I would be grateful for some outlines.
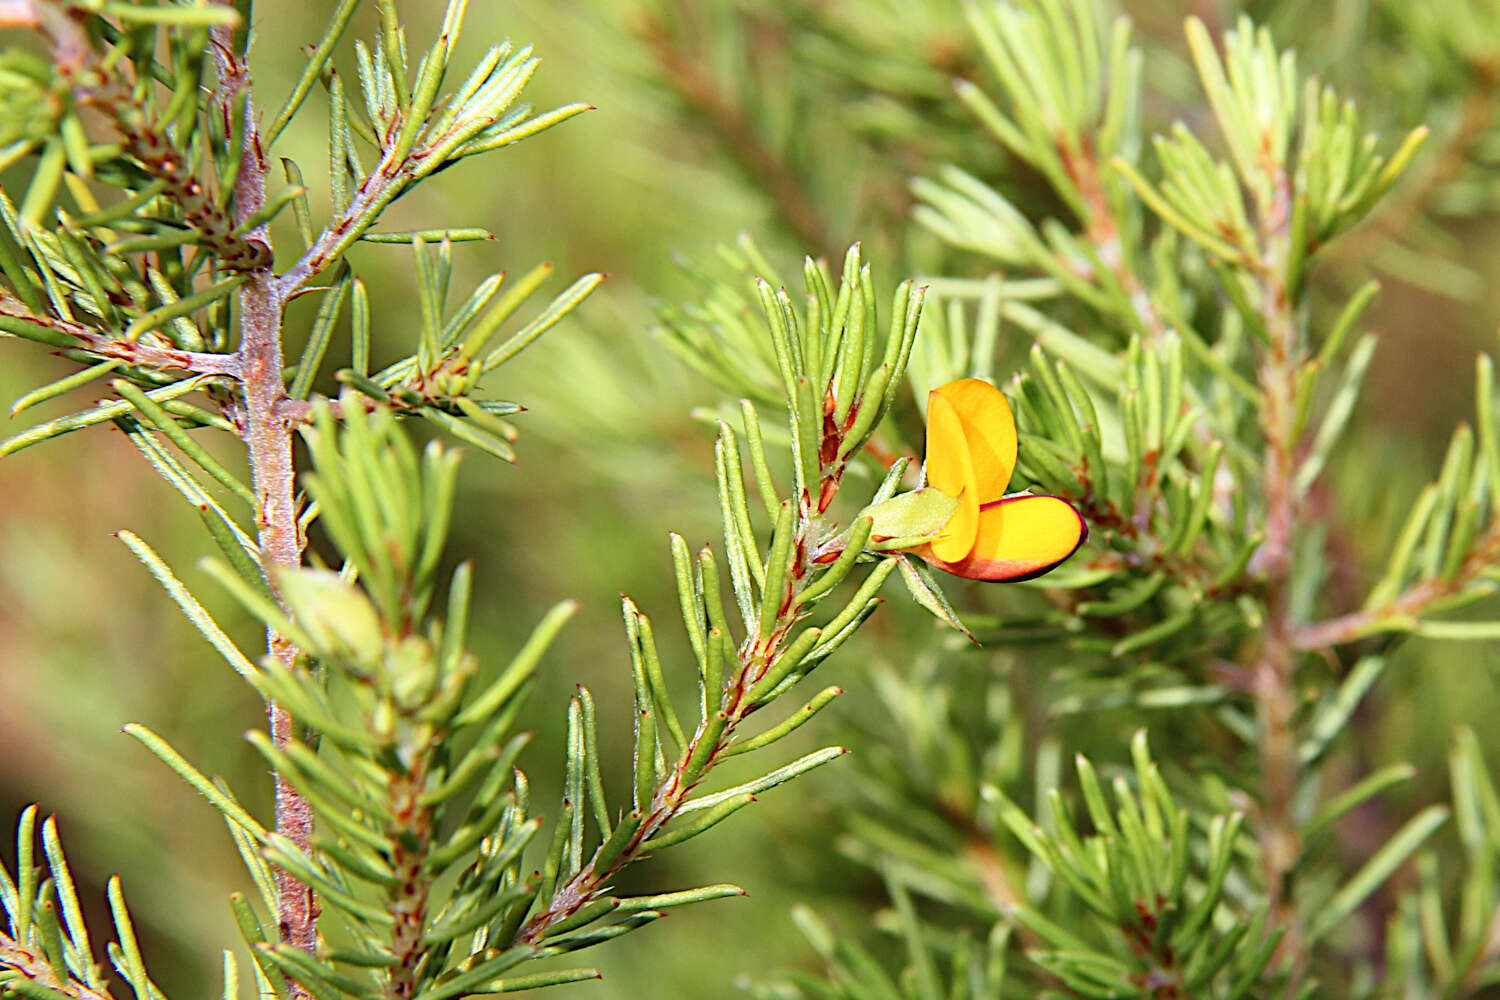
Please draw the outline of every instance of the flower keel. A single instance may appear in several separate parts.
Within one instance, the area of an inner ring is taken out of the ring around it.
[[[1062,563],[1074,553],[1088,537],[1087,525],[1081,515],[1064,500],[1053,496],[1021,494],[984,505],[979,511],[978,528],[972,548],[958,560],[943,559],[936,543],[911,551],[937,568],[967,579],[990,581],[1020,581],[1040,576]]]

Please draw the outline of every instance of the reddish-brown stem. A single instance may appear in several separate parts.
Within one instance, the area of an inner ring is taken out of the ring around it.
[[[398,825],[390,839],[395,848],[390,862],[396,885],[387,901],[387,911],[394,919],[391,935],[391,953],[397,962],[390,970],[388,995],[397,1000],[407,1000],[415,994],[417,966],[426,951],[422,938],[425,929],[426,911],[431,882],[422,866],[426,851],[409,849],[408,844],[429,844],[433,835],[431,809],[419,802],[427,777],[424,757],[419,757],[417,766],[392,783],[388,791],[389,810]]]
[[[737,668],[724,687],[719,710],[725,717],[714,743],[698,765],[700,744],[710,736],[708,718],[703,720],[667,775],[655,789],[638,829],[616,859],[600,870],[592,859],[554,893],[545,910],[533,915],[517,934],[516,944],[538,945],[551,927],[603,893],[613,875],[638,858],[643,845],[679,813],[692,792],[720,761],[722,752],[730,745],[738,724],[760,707],[748,697],[785,650],[793,628],[807,614],[796,599],[809,582],[814,565],[807,556],[821,520],[821,512],[836,493],[844,465],[836,458],[843,433],[849,429],[825,422],[821,452],[835,457],[823,462],[816,490],[808,489],[800,499],[797,526],[791,549],[793,553],[774,623],[764,635],[753,629],[738,649]],[[814,491],[823,502],[820,508],[813,498]]]
[[[741,108],[726,95],[708,68],[693,55],[702,48],[690,49],[674,39],[666,26],[652,14],[643,11],[635,30],[652,52],[668,85],[689,109],[706,121],[720,143],[740,167],[764,189],[785,226],[813,255],[832,249],[828,232],[798,173],[767,147],[755,133]]]
[[[303,540],[298,532],[290,422],[278,410],[283,397],[281,335],[282,304],[269,274],[257,275],[240,292],[242,381],[245,403],[242,433],[248,450],[258,508],[258,538],[263,566],[273,578],[276,569],[300,565]],[[317,906],[310,889],[284,871],[277,871],[278,919],[281,940],[307,952],[315,951]],[[312,815],[308,804],[283,776],[277,774],[275,792],[276,830],[305,850],[311,845]],[[268,705],[270,734],[279,747],[293,739],[292,718],[285,708],[273,702]],[[298,651],[282,637],[268,631],[268,651],[290,667]]]
[[[31,983],[75,1000],[114,1000],[109,991],[92,988],[72,976],[60,976],[44,956],[24,947],[18,941],[0,932],[0,967],[17,970],[21,973],[21,981]]]
[[[1424,581],[1408,588],[1389,602],[1376,608],[1355,612],[1299,628],[1293,636],[1297,649],[1312,651],[1352,642],[1366,636],[1386,622],[1405,622],[1413,620],[1432,604],[1460,593],[1500,559],[1500,525],[1492,525],[1471,547],[1468,555],[1451,577]]]
[[[415,156],[399,161],[393,158],[393,150],[387,149],[379,162],[358,187],[347,205],[322,231],[297,261],[278,278],[278,291],[285,299],[295,295],[314,277],[336,260],[349,243],[353,232],[369,225],[374,215],[395,196],[392,189],[410,183],[409,173]]]
[[[1090,139],[1086,135],[1082,150],[1075,150],[1060,144],[1058,150],[1065,169],[1077,187],[1084,203],[1083,223],[1086,237],[1094,245],[1099,257],[1128,301],[1131,319],[1152,343],[1159,341],[1167,329],[1148,293],[1128,261],[1121,241],[1119,225],[1111,208],[1102,183],[1101,166]]]
[[[265,250],[256,257],[264,262],[239,291],[240,321],[239,372],[245,405],[242,432],[248,452],[258,511],[258,539],[262,564],[273,582],[276,569],[300,566],[304,541],[298,528],[291,426],[278,407],[284,396],[282,342],[283,297],[270,265],[270,233],[262,227],[245,234],[249,242]],[[234,222],[241,225],[264,204],[268,168],[260,137],[258,117],[249,92],[249,70],[235,46],[234,29],[217,28],[212,39],[218,74],[217,86],[211,101],[217,113],[227,118],[242,99],[241,162],[234,189]],[[311,888],[281,869],[276,872],[278,940],[310,954],[316,952],[318,905]],[[310,849],[313,823],[310,805],[279,772],[275,779],[275,829],[303,851]],[[294,738],[292,717],[285,707],[268,703],[268,730],[279,748]],[[298,652],[286,639],[268,630],[267,643],[269,653],[290,667]],[[305,1000],[311,995],[299,984],[288,981],[293,1000]]]
[[[1300,955],[1300,933],[1286,884],[1301,852],[1300,839],[1292,809],[1299,773],[1294,717],[1295,709],[1296,624],[1291,606],[1293,532],[1296,515],[1294,484],[1296,440],[1296,377],[1302,358],[1302,338],[1284,276],[1290,253],[1290,182],[1284,171],[1275,167],[1273,203],[1262,207],[1260,307],[1268,341],[1260,362],[1259,381],[1262,394],[1261,425],[1265,446],[1262,492],[1265,515],[1265,541],[1257,555],[1257,564],[1265,578],[1266,616],[1262,643],[1249,680],[1257,702],[1261,736],[1259,747],[1262,809],[1259,836],[1266,889],[1277,924],[1286,930],[1281,944],[1282,954]]]
[[[675,817],[691,793],[719,762],[721,753],[730,743],[738,724],[755,709],[746,697],[757,682],[775,662],[794,623],[802,617],[800,610],[790,609],[790,604],[805,583],[810,567],[804,564],[788,574],[787,595],[781,604],[787,611],[779,617],[770,635],[764,637],[750,636],[739,650],[739,668],[724,692],[721,709],[727,718],[697,775],[688,771],[707,732],[708,721],[704,720],[654,793],[640,826],[618,858],[602,870],[597,870],[592,859],[554,894],[546,909],[532,917],[517,934],[516,944],[539,944],[549,928],[598,896],[614,874],[637,858],[642,845]],[[795,548],[805,552],[806,519],[800,526]]]
[[[80,350],[101,358],[119,360],[129,365],[165,371],[180,370],[197,374],[239,376],[240,360],[238,355],[187,351],[171,348],[163,348],[102,334],[80,324],[55,317],[35,315],[25,304],[4,290],[0,290],[0,316],[15,318],[52,329],[76,339]]]
[[[224,266],[249,276],[239,289],[240,347],[231,355],[183,351],[117,339],[53,317],[37,317],[9,295],[0,298],[0,313],[52,328],[75,338],[81,351],[143,367],[227,376],[240,381],[245,404],[237,422],[246,446],[258,510],[257,527],[261,561],[273,583],[276,568],[300,566],[303,544],[298,527],[290,420],[280,411],[284,397],[282,342],[284,296],[273,272],[270,238],[265,226],[237,232],[265,203],[267,164],[250,89],[250,72],[233,27],[215,26],[209,40],[216,68],[215,88],[208,98],[209,112],[220,120],[224,135],[234,135],[233,118],[239,117],[241,141],[231,220],[225,218],[200,179],[190,172],[160,132],[140,125],[131,113],[128,91],[119,81],[93,72],[94,50],[73,11],[54,4],[16,3],[0,6],[0,20],[40,27],[50,40],[58,72],[75,83],[78,101],[96,105],[113,114],[132,154],[150,174],[165,182],[164,194],[178,203],[188,221],[206,235],[202,245]],[[278,940],[312,954],[317,946],[317,903],[311,890],[286,872],[276,872]],[[275,792],[276,830],[303,851],[310,849],[313,816],[307,802],[278,774]],[[293,739],[293,719],[283,707],[268,705],[268,729],[278,747]],[[267,632],[269,654],[290,665],[298,653],[284,638]],[[80,999],[96,995],[75,982],[54,988]],[[311,994],[296,982],[287,981],[291,1000],[309,1000]],[[8,967],[26,969],[26,954],[5,957]],[[27,978],[51,987],[45,969]],[[15,943],[0,938],[0,952]]]

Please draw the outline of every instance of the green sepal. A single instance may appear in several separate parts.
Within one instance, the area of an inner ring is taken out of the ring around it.
[[[930,537],[940,531],[951,519],[958,508],[959,500],[932,487],[925,488],[901,494],[865,508],[858,516],[871,518],[872,523],[870,534],[871,539],[894,538]]]

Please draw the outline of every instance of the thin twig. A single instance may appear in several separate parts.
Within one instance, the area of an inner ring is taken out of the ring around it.
[[[284,299],[289,298],[334,261],[351,242],[350,234],[356,230],[366,228],[374,222],[374,216],[393,198],[393,189],[406,183],[415,155],[399,163],[391,160],[392,150],[387,148],[373,170],[364,178],[348,204],[321,232],[301,257],[276,280],[278,292]]]
[[[1322,622],[1303,626],[1296,631],[1294,638],[1296,647],[1301,650],[1320,650],[1361,639],[1385,622],[1414,620],[1430,605],[1460,593],[1500,559],[1500,521],[1490,527],[1471,548],[1469,554],[1451,578],[1427,580],[1410,587],[1389,602],[1377,608],[1355,612]]]
[[[171,348],[161,348],[104,335],[79,324],[53,317],[35,315],[7,293],[0,291],[0,315],[47,327],[77,339],[80,349],[103,358],[120,360],[130,365],[161,370],[181,370],[198,374],[238,376],[240,365],[238,355],[187,351]]]
[[[1077,151],[1059,143],[1058,151],[1066,171],[1078,189],[1085,207],[1083,222],[1086,235],[1128,302],[1134,324],[1147,335],[1149,344],[1159,343],[1169,327],[1158,314],[1153,300],[1130,264],[1121,241],[1120,226],[1111,208],[1102,183],[1102,167],[1089,137],[1085,135],[1083,148]]]
[[[651,13],[643,13],[635,27],[636,34],[647,44],[658,63],[666,82],[689,109],[701,117],[711,128],[719,142],[746,174],[763,188],[784,225],[814,256],[834,247],[825,224],[807,192],[803,180],[794,169],[766,146],[753,130],[742,109],[726,95],[708,68],[674,40],[665,25]]]
[[[638,858],[643,845],[678,814],[692,792],[722,760],[722,753],[731,743],[738,725],[761,706],[751,703],[749,695],[785,652],[793,629],[808,613],[796,599],[810,581],[815,565],[809,554],[825,512],[837,492],[845,463],[835,461],[823,465],[817,490],[807,490],[799,497],[797,522],[791,549],[793,554],[776,618],[767,634],[753,629],[737,650],[737,668],[722,692],[719,709],[726,718],[696,775],[689,771],[690,763],[699,757],[698,748],[708,736],[708,712],[666,776],[657,785],[640,826],[616,860],[598,871],[592,858],[554,894],[546,909],[531,917],[516,935],[515,944],[539,945],[550,928],[605,892],[612,876]],[[819,454],[836,455],[845,430],[826,420]]]

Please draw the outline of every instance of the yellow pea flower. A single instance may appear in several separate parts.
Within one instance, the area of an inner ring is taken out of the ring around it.
[[[928,542],[909,550],[935,567],[966,579],[1008,581],[1027,579],[1046,573],[1070,557],[1087,537],[1087,525],[1077,510],[1058,497],[1026,494],[1004,495],[1016,462],[1018,444],[1014,417],[1004,394],[985,381],[970,378],[944,384],[930,392],[926,441],[926,473],[928,486],[957,501],[957,507],[938,533]]]

